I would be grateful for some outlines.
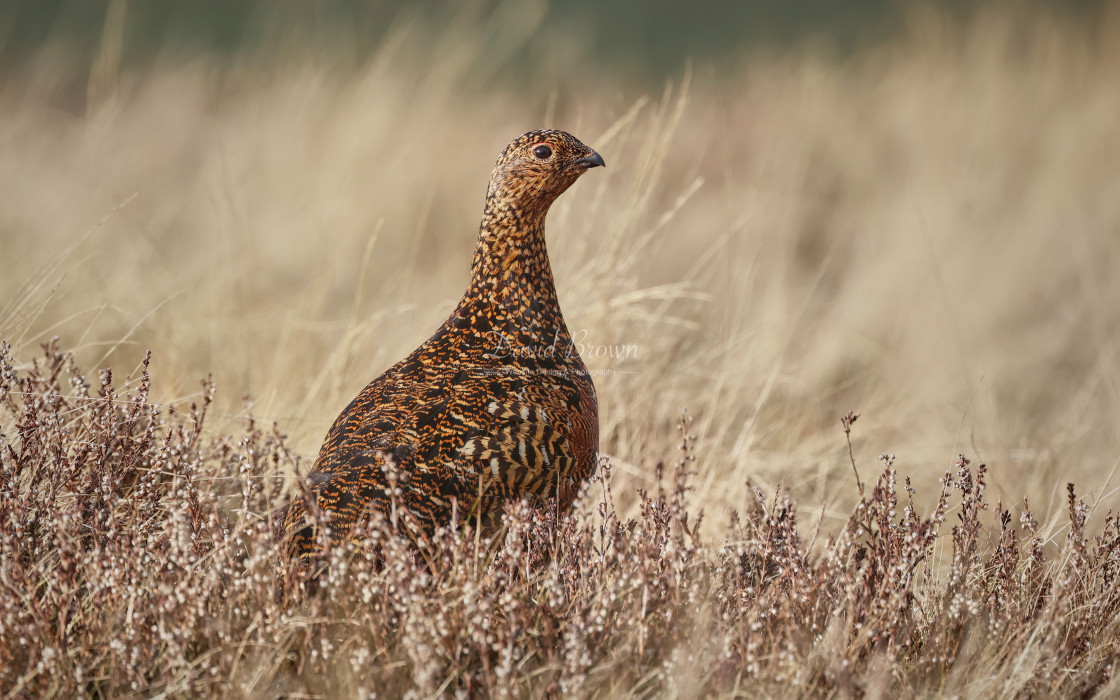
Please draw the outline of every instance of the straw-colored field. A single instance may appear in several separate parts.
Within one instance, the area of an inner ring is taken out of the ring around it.
[[[555,205],[548,222],[549,248],[566,319],[597,376],[603,452],[615,462],[614,490],[625,513],[634,513],[635,487],[652,487],[656,461],[675,460],[678,416],[687,408],[697,437],[693,501],[705,508],[705,530],[718,541],[731,509],[748,510],[751,486],[789,489],[808,531],[823,511],[825,532],[842,528],[859,496],[839,417],[856,410],[852,449],[863,481],[874,482],[880,453],[892,453],[925,510],[937,500],[938,480],[960,452],[988,465],[988,501],[1016,507],[1026,494],[1049,535],[1065,527],[1067,481],[1096,509],[1088,530],[1098,530],[1120,500],[1120,227],[1120,12],[1093,26],[1050,16],[984,15],[962,26],[931,14],[917,14],[904,37],[844,59],[802,51],[746,56],[739,69],[681,68],[660,91],[585,70],[555,82],[519,85],[485,79],[501,59],[486,36],[431,36],[400,29],[366,66],[345,69],[313,56],[270,67],[167,62],[142,73],[117,72],[108,50],[86,84],[54,83],[48,58],[0,85],[0,335],[24,367],[52,335],[88,370],[111,366],[120,386],[152,350],[152,400],[186,410],[207,374],[218,384],[207,435],[241,434],[248,413],[283,432],[305,467],[334,416],[365,383],[421,342],[445,318],[465,287],[487,178],[498,151],[515,135],[544,125],[567,129],[604,155],[608,168],[589,173]],[[934,548],[945,558],[952,544],[942,537]]]

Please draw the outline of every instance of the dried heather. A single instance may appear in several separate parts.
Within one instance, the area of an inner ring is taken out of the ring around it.
[[[281,502],[278,472],[299,467],[277,427],[264,428],[250,419],[238,435],[220,435],[204,425],[215,387],[206,381],[199,401],[181,409],[149,403],[148,357],[138,375],[119,383],[105,370],[92,383],[53,342],[29,366],[19,368],[6,345],[0,351],[0,690],[6,697],[150,695],[271,697],[294,694],[334,697],[708,695],[788,696],[977,694],[1006,697],[1087,697],[1115,692],[1120,520],[1109,512],[1092,537],[1089,508],[1070,487],[1066,536],[1046,538],[1026,500],[1018,513],[985,500],[985,467],[960,456],[928,513],[921,513],[908,479],[901,495],[892,455],[842,526],[833,532],[817,522],[808,541],[799,528],[797,507],[786,494],[757,494],[746,512],[731,513],[719,539],[705,541],[689,484],[698,465],[688,416],[681,416],[679,454],[659,466],[656,493],[640,491],[634,518],[620,516],[606,459],[571,513],[510,503],[500,532],[484,535],[457,521],[430,536],[388,519],[367,524],[362,539],[334,551],[316,578],[284,561],[268,517]]]

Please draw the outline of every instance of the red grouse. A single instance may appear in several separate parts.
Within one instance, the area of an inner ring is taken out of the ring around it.
[[[293,499],[283,519],[292,554],[306,559],[316,551],[316,521],[329,526],[332,545],[344,541],[363,519],[375,513],[390,514],[390,470],[400,491],[398,503],[416,517],[423,528],[431,529],[450,522],[454,508],[464,517],[491,520],[505,500],[530,495],[559,499],[561,508],[569,505],[581,480],[592,474],[598,451],[598,409],[593,383],[575,348],[561,312],[546,249],[544,222],[550,205],[588,169],[605,165],[601,156],[565,131],[531,131],[513,141],[499,157],[490,179],[469,286],[452,314],[426,342],[370,383],[336,418],[308,478],[309,490]],[[310,517],[306,496],[316,499],[320,518]]]

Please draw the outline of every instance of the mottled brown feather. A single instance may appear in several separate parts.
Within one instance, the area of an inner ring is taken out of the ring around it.
[[[526,133],[511,143],[500,156],[491,177],[469,287],[453,313],[426,342],[366,386],[334,422],[306,483],[335,544],[346,539],[369,514],[390,512],[386,465],[394,465],[399,478],[400,503],[428,529],[449,522],[454,502],[461,514],[490,518],[505,500],[530,495],[559,499],[566,508],[580,481],[590,475],[598,455],[598,412],[594,386],[575,348],[559,307],[545,242],[544,223],[549,206],[587,169],[604,163],[597,154],[565,131],[543,130]],[[283,522],[294,556],[308,557],[315,553],[315,527],[302,494],[290,503]]]

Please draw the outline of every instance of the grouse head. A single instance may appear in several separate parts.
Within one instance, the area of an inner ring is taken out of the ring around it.
[[[527,133],[514,140],[501,154],[492,173],[487,200],[503,208],[507,207],[525,213],[544,214],[553,201],[569,187],[588,169],[606,165],[601,156],[569,133],[558,130],[536,130]]]

